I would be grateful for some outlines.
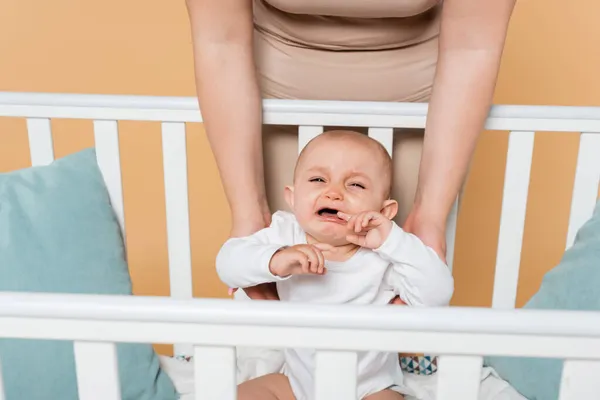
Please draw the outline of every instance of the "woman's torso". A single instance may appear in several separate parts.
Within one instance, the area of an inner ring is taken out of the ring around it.
[[[404,101],[425,101],[429,96],[437,59],[437,40],[441,7],[441,0],[254,0],[255,44],[255,57],[259,72],[261,85],[265,97],[355,100]]]

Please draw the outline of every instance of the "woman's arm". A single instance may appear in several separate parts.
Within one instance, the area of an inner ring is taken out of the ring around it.
[[[404,227],[415,234],[444,257],[446,220],[467,174],[468,167],[479,135],[482,130],[491,105],[506,35],[515,0],[444,0],[442,12],[438,62],[429,109],[415,203]]]
[[[262,122],[262,104],[256,76],[253,55],[253,21],[251,0],[186,0],[191,27],[197,94],[208,139],[211,146],[231,210],[233,221],[232,236],[243,236],[251,234],[268,225],[270,216],[265,193],[261,134]]]
[[[217,164],[226,196],[231,210],[233,223],[231,236],[236,237],[249,235],[269,225],[270,215],[265,192],[262,145],[262,103],[256,76],[253,55],[253,21],[251,0],[186,0],[191,29],[197,94],[208,139]],[[246,294],[253,299],[278,299],[275,287],[270,283],[244,289]]]

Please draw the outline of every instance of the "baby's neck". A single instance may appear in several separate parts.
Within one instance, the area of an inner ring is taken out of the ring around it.
[[[352,257],[358,250],[360,246],[350,243],[342,245],[334,245],[334,251],[323,251],[323,255],[326,260],[333,261],[345,261]],[[308,244],[312,244],[319,243],[315,238],[308,234],[306,234],[307,242]]]

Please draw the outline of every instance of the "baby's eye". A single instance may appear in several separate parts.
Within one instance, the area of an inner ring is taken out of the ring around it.
[[[351,186],[358,187],[362,189],[365,189],[365,186],[359,183],[352,183]]]
[[[308,181],[313,182],[324,182],[324,179],[319,177],[315,177],[317,178],[312,178]]]

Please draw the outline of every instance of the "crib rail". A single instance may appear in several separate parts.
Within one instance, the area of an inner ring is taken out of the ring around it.
[[[0,293],[0,337],[70,340],[74,341],[78,378],[86,388],[81,394],[81,400],[96,398],[99,392],[103,399],[120,399],[114,342],[192,343],[194,347],[197,399],[235,399],[235,346],[305,347],[317,349],[317,375],[325,378],[317,382],[317,400],[353,398],[353,393],[348,393],[348,383],[354,382],[356,366],[355,351],[372,350],[399,352],[424,352],[440,355],[438,399],[476,400],[479,385],[482,355],[566,358],[562,400],[575,399],[569,393],[590,393],[597,380],[582,380],[587,370],[600,367],[600,313],[532,310],[500,310],[479,308],[419,309],[404,307],[383,307],[374,314],[372,307],[289,304],[274,302],[237,302],[215,299],[184,299],[146,297]],[[343,385],[330,384],[337,381],[347,383]]]
[[[99,120],[129,120],[171,122],[202,122],[202,116],[195,97],[116,95],[72,94],[0,92],[0,116],[15,116],[29,118],[65,118]],[[339,101],[283,100],[267,99],[263,101],[264,116],[263,123],[270,124],[319,126],[335,126],[421,128],[425,127],[428,103],[406,103]],[[491,109],[485,125],[485,129],[496,130],[529,131],[600,132],[600,107],[559,106],[494,105]]]

